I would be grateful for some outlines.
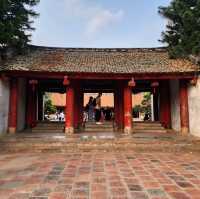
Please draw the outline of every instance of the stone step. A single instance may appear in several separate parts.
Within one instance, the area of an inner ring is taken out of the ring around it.
[[[64,131],[64,129],[34,129],[36,128],[32,129],[32,132],[35,133],[63,133]]]
[[[163,129],[133,129],[133,133],[167,133],[167,130]]]
[[[37,123],[37,126],[42,127],[53,127],[64,126],[64,123]]]
[[[85,125],[85,128],[103,128],[101,129],[109,128],[113,128],[113,126],[111,125],[107,126],[103,125]]]
[[[133,126],[139,126],[152,127],[159,127],[157,126],[162,127],[161,123],[157,122],[133,122]]]
[[[113,127],[113,123],[105,123],[101,124],[91,123],[87,123],[86,122],[85,127]]]
[[[105,129],[99,128],[86,128],[85,127],[84,132],[114,132],[114,129],[112,128],[103,128]]]
[[[37,126],[32,129],[39,130],[63,130],[64,128],[64,126],[60,126],[56,127],[57,126],[53,127],[54,126],[50,127],[51,126],[47,127]]]
[[[110,126],[106,125],[108,126],[100,125],[85,125],[85,128],[100,128],[104,129],[109,128],[113,128],[113,125],[108,125]]]
[[[96,124],[96,122],[87,122],[85,125],[84,132],[112,132],[114,131],[113,124],[112,122],[104,122],[101,124]]]
[[[133,126],[133,129],[138,130],[164,130],[164,127],[160,126]]]
[[[149,140],[142,140],[138,139],[133,141],[129,140],[113,140],[89,141],[83,140],[85,141],[80,141],[66,142],[68,141],[61,142],[53,140],[45,141],[40,140],[36,142],[28,140],[24,141],[16,141],[0,142],[0,151],[19,152],[23,152],[27,151],[36,152],[57,152],[88,151],[92,150],[101,151],[99,150],[108,151],[118,151],[122,150],[122,151],[126,150],[130,151],[131,150],[143,152],[152,151],[165,152],[178,152],[186,150],[190,151],[200,151],[200,144],[199,147],[194,148],[192,143],[182,142],[180,143],[171,141],[166,141],[167,139],[163,141],[157,140],[157,139],[152,141],[148,139]]]

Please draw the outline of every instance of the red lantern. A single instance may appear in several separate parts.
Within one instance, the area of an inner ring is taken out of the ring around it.
[[[194,78],[190,80],[190,83],[192,86],[196,86],[198,79],[199,78],[195,77]]]
[[[128,86],[131,87],[135,87],[136,85],[136,83],[133,77],[128,83]]]
[[[38,83],[38,80],[29,80],[29,84],[33,85],[32,86],[32,90],[35,91],[35,88]]]
[[[68,86],[70,83],[69,78],[68,80],[68,76],[64,76],[63,84],[64,86]]]
[[[153,89],[153,93],[155,94],[156,93],[156,89],[159,85],[159,82],[153,82],[152,81],[151,86]]]

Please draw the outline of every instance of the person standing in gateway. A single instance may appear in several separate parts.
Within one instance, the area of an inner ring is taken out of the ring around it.
[[[95,110],[95,119],[97,123],[97,124],[101,124],[100,119],[101,121],[101,99],[102,93],[99,93],[97,97],[95,99],[95,105],[96,103]]]

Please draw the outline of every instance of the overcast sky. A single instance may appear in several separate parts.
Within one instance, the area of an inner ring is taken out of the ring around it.
[[[39,45],[62,47],[139,47],[153,47],[162,46],[163,44],[158,41],[161,37],[161,32],[165,30],[166,20],[158,15],[158,7],[169,4],[170,0],[41,0],[39,5],[36,8],[37,12],[40,13],[40,17],[35,20],[34,26],[37,30],[33,33],[32,40],[32,44]]]

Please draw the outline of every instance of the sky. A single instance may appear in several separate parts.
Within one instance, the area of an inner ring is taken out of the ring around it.
[[[32,44],[41,46],[64,47],[81,47],[110,48],[133,48],[156,47],[165,45],[158,41],[161,37],[161,32],[164,31],[167,21],[158,14],[158,6],[168,6],[171,0],[40,0],[39,5],[34,8],[40,15],[35,21],[33,25],[36,29],[32,34]]]

